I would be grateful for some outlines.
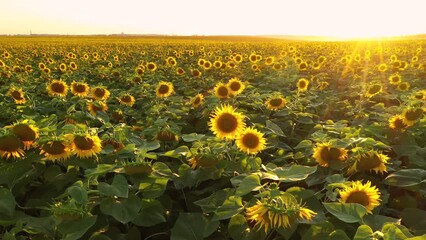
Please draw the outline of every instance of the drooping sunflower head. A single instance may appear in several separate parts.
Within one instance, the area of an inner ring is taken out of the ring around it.
[[[257,200],[256,204],[246,209],[246,217],[250,222],[255,222],[255,226],[259,230],[263,228],[266,234],[269,230],[273,230],[281,228],[290,228],[297,220],[301,219],[310,221],[317,213],[307,208],[306,208],[295,200],[287,197],[283,197],[279,196],[274,198],[265,198],[261,200]]]
[[[47,85],[47,90],[49,94],[49,95],[54,96],[64,97],[67,95],[68,91],[68,86],[65,81],[59,80],[53,80],[52,82]]]
[[[344,189],[339,192],[341,198],[341,202],[346,203],[357,203],[362,205],[367,208],[367,212],[371,214],[374,208],[380,205],[380,192],[375,186],[371,186],[371,182],[369,181],[363,185],[361,181],[351,182],[351,186],[348,186]]]
[[[170,82],[161,81],[157,86],[156,91],[156,96],[158,97],[165,98],[169,96],[174,92],[174,88],[172,83]]]
[[[216,97],[221,98],[219,99],[224,99],[229,97],[231,92],[227,84],[225,84],[221,82],[220,82],[216,84],[213,90]]]
[[[106,101],[110,96],[110,91],[104,87],[98,86],[100,87],[95,87],[91,89],[91,97],[96,100],[101,101]]]
[[[319,165],[324,167],[328,167],[332,164],[337,162],[346,161],[348,157],[348,151],[343,148],[340,148],[334,147],[329,143],[319,143],[314,149],[313,157]]]
[[[135,98],[132,95],[128,94],[124,94],[118,98],[119,103],[125,105],[132,107],[133,106],[135,102]]]
[[[382,85],[380,84],[374,84],[370,86],[365,94],[366,97],[370,98],[382,92]]]
[[[261,151],[265,149],[266,145],[266,139],[264,138],[262,133],[252,127],[247,127],[240,133],[236,139],[236,144],[240,151],[244,152],[248,154],[256,154]]]
[[[104,102],[100,101],[97,101],[93,102],[89,102],[87,106],[88,110],[91,115],[95,116],[98,111],[105,112],[108,110],[108,105]]]
[[[39,136],[39,131],[38,127],[33,123],[35,122],[26,119],[25,120],[19,121],[16,123],[10,126],[8,126],[15,135],[21,140],[23,144],[25,149],[29,149],[33,145],[35,141]]]
[[[231,139],[229,140],[235,139],[244,128],[245,126],[244,120],[244,116],[240,113],[235,110],[232,106],[228,105],[222,105],[221,107],[217,107],[214,112],[211,116],[209,124],[210,128],[216,136],[216,137],[226,139]]]
[[[85,134],[79,135],[75,135],[69,134],[65,137],[70,140],[71,144],[71,147],[74,153],[80,158],[88,158],[94,156],[95,156],[102,151],[102,146],[100,138],[96,135]]]
[[[280,96],[276,96],[278,97],[273,97],[267,100],[266,102],[266,106],[269,110],[276,111],[282,108],[286,105],[287,101],[282,97]]]
[[[396,115],[389,119],[389,123],[388,124],[389,128],[394,129],[392,130],[397,130],[404,131],[404,130],[409,127],[404,123],[404,120],[402,116],[400,115]]]
[[[367,172],[374,171],[377,173],[382,173],[387,172],[387,170],[386,165],[389,159],[389,157],[379,152],[372,150],[369,151],[364,153],[361,153],[354,157],[355,161],[352,166],[348,169],[348,174],[353,174],[357,172]]]
[[[303,92],[307,91],[309,85],[309,81],[307,79],[303,78],[302,78],[298,80],[297,84],[298,92]]]
[[[197,94],[196,96],[191,99],[191,103],[192,107],[196,108],[203,104],[204,102],[204,98],[203,94]]]
[[[88,84],[83,82],[72,82],[71,85],[71,91],[73,95],[81,97],[86,97],[89,93],[89,89],[90,89]]]
[[[8,94],[9,95],[12,97],[16,104],[25,104],[26,102],[25,94],[21,88],[18,89],[13,87],[9,89]]]
[[[412,96],[412,98],[419,100],[426,100],[426,90],[422,90],[415,92]]]
[[[233,95],[237,95],[241,93],[245,88],[245,86],[241,81],[240,79],[236,78],[231,78],[228,83],[227,85],[229,89],[231,94]]]
[[[401,91],[405,91],[409,90],[410,86],[411,85],[407,82],[402,82],[398,84],[397,89],[397,90]]]
[[[403,119],[403,122],[408,126],[413,126],[416,122],[423,114],[423,109],[421,108],[408,108],[404,110],[403,111],[401,115]]]
[[[20,158],[24,156],[25,154],[24,150],[22,149],[23,145],[21,139],[20,141],[19,137],[13,134],[7,134],[9,135],[0,136],[0,156],[3,158],[9,158],[11,157],[16,158]]]
[[[65,160],[69,158],[72,154],[73,153],[71,147],[70,143],[68,141],[62,140],[56,139],[58,140],[52,140],[45,143],[41,146],[41,149],[40,154],[43,155],[45,160],[50,160],[54,161],[59,160]]]
[[[401,76],[398,74],[394,74],[390,76],[389,75],[389,80],[390,84],[394,85],[398,85],[401,81]]]

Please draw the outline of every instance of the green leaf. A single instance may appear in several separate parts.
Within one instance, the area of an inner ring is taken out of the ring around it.
[[[94,169],[87,169],[85,172],[86,177],[92,177],[102,175],[104,175],[109,172],[112,172],[113,170],[116,166],[116,164],[98,164],[96,168]]]
[[[294,147],[294,149],[299,150],[299,149],[312,148],[313,146],[312,141],[308,140],[302,140],[298,145]]]
[[[357,230],[353,239],[354,240],[371,240],[372,238],[373,230],[367,225],[360,225]]]
[[[384,183],[390,185],[390,186],[403,187],[407,187],[418,189],[422,186],[424,187],[426,183],[426,170],[420,169],[403,169],[398,171],[391,174],[385,178]]]
[[[181,212],[175,224],[171,230],[171,240],[203,240],[210,235],[216,230],[219,225],[219,221],[211,221],[204,217],[202,213],[185,213]]]
[[[143,178],[140,184],[139,185],[139,189],[142,193],[145,198],[155,198],[159,197],[163,194],[166,189],[167,184],[169,179],[165,178],[150,176],[147,177]]]
[[[183,134],[182,137],[183,141],[188,142],[190,142],[199,141],[205,137],[206,136],[202,134],[192,133],[190,134]]]
[[[210,196],[200,200],[199,200],[193,203],[199,206],[200,206],[203,211],[203,212],[208,213],[216,211],[217,208],[223,204],[228,197],[235,195],[235,189],[227,188],[223,189],[213,192]]]
[[[15,211],[15,206],[16,204],[15,199],[13,195],[9,189],[5,188],[0,186],[0,214],[4,214],[9,217],[12,217]]]
[[[149,152],[147,151],[152,151],[157,149],[161,146],[159,141],[146,141],[144,142],[143,142],[142,146],[139,147],[139,150]]]
[[[409,238],[405,239],[407,240],[422,240],[426,239],[426,234],[423,235]]]
[[[422,234],[426,234],[426,211],[420,209],[414,208],[407,208],[403,210],[401,214],[402,220],[403,225],[407,227],[417,235]]]
[[[69,240],[74,240],[81,239],[81,237],[85,234],[87,230],[95,224],[97,217],[98,216],[92,216],[81,219],[70,221],[65,221],[58,225],[58,231],[64,236],[60,239]]]
[[[157,200],[153,199],[142,199],[141,205],[141,209],[138,216],[131,222],[137,225],[145,227],[150,227],[156,225],[160,223],[166,222],[165,214],[165,210],[161,203]]]
[[[285,135],[280,127],[276,124],[269,120],[266,120],[266,128],[267,128],[277,135],[280,136],[286,137],[285,136]]]
[[[367,209],[363,206],[359,204],[355,203],[323,203],[323,204],[327,211],[336,217],[340,220],[344,222],[349,223],[361,222],[364,215],[367,214]]]
[[[257,228],[253,229],[250,229],[247,224],[247,222],[245,216],[241,214],[237,214],[230,219],[228,226],[228,232],[229,236],[233,239],[244,240],[253,240],[266,239],[266,233],[262,230],[258,230]]]
[[[185,145],[183,145],[173,150],[171,150],[161,155],[174,158],[179,158],[183,156],[186,156],[189,151],[189,148]]]
[[[236,192],[236,196],[242,196],[252,191],[258,187],[260,186],[260,177],[256,174],[253,174],[246,176],[241,182],[237,188]]]
[[[237,214],[243,210],[243,206],[241,197],[233,196],[229,196],[223,203],[223,204],[216,209],[214,213],[214,215],[212,219],[213,221],[227,219]]]
[[[279,180],[283,182],[292,182],[304,180],[310,175],[316,172],[317,168],[316,166],[310,167],[311,166],[297,165],[293,165],[289,167],[278,167],[271,170],[271,172],[278,176]]]
[[[116,197],[126,198],[128,197],[129,187],[127,180],[124,176],[118,174],[114,176],[112,184],[110,185],[104,182],[99,183],[98,188],[100,194],[105,196]]]
[[[76,185],[75,185],[68,187],[66,191],[72,198],[76,200],[77,203],[84,205],[88,202],[88,195],[87,191],[80,186]],[[80,180],[79,182],[81,182]]]
[[[322,222],[311,226],[303,235],[302,238],[302,240],[313,240],[311,239],[320,240],[329,240],[330,238],[330,234],[334,231],[336,227],[334,226],[329,222]]]
[[[331,233],[330,234],[330,240],[350,240],[350,239],[343,230],[339,229],[337,230],[336,230]]]
[[[385,216],[379,215],[367,215],[363,217],[363,222],[369,226],[374,230],[372,231],[377,231],[381,230],[385,223],[397,223],[401,220]]]
[[[100,209],[104,214],[112,216],[118,221],[122,223],[126,223],[131,221],[137,217],[138,213],[141,208],[141,200],[134,195],[129,195],[129,197],[125,199],[116,199],[111,197],[102,200],[100,204]]]
[[[388,223],[384,225],[381,232],[385,234],[384,235],[383,240],[404,240],[410,237],[414,237],[413,236],[405,226],[397,224],[392,223]]]

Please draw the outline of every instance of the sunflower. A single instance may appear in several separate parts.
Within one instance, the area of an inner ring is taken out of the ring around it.
[[[92,88],[90,92],[91,92],[91,97],[96,100],[101,101],[106,101],[110,96],[110,91],[103,87],[95,87],[93,88]]]
[[[384,63],[380,64],[378,67],[378,71],[383,72],[385,72],[387,69],[387,65]]]
[[[150,71],[153,72],[157,69],[157,65],[153,62],[149,62],[146,64],[146,68]]]
[[[303,61],[298,65],[299,72],[300,71],[304,71],[308,69],[308,63]]]
[[[95,102],[89,102],[87,108],[91,115],[95,116],[98,111],[105,112],[108,110],[108,105],[105,103],[101,101],[97,101]]]
[[[390,84],[395,85],[399,85],[397,84],[401,83],[401,76],[398,74],[394,74],[390,76],[389,79]]]
[[[76,135],[68,134],[67,133],[66,138],[70,140],[71,144],[71,148],[76,155],[80,158],[86,158],[90,157],[95,156],[102,151],[102,147],[100,138],[96,135],[85,134],[81,135]]]
[[[59,80],[54,80],[49,84],[47,86],[47,88],[46,88],[49,94],[49,95],[54,96],[64,97],[67,95],[68,91],[68,86],[65,81]]]
[[[397,90],[402,91],[406,91],[410,88],[410,84],[407,82],[402,82],[398,84],[397,89]]]
[[[240,113],[236,112],[234,108],[229,105],[223,105],[220,107],[216,107],[215,112],[211,116],[209,124],[210,128],[213,132],[218,138],[231,139],[235,139],[244,128],[245,126],[244,120],[244,116]]]
[[[212,64],[210,61],[205,61],[202,67],[203,67],[203,69],[207,70],[211,69],[213,65]]]
[[[402,116],[400,115],[396,115],[389,119],[389,124],[388,122],[389,128],[390,128],[394,130],[400,130],[404,131],[408,126],[404,123],[404,120]]]
[[[26,102],[25,94],[22,89],[22,88],[17,89],[13,87],[9,89],[8,94],[9,95],[13,98],[16,104],[25,104]]]
[[[227,85],[229,90],[232,95],[237,95],[241,93],[245,88],[245,86],[241,81],[240,79],[236,78],[232,78],[228,81]]]
[[[179,140],[179,136],[172,131],[167,128],[166,128],[162,130],[161,130],[156,134],[155,139],[164,142],[173,141],[177,141]]]
[[[418,119],[422,116],[423,112],[424,111],[420,108],[408,108],[404,110],[401,115],[403,119],[403,122],[408,126],[413,126]]]
[[[132,107],[133,106],[135,102],[135,98],[131,95],[129,94],[125,94],[121,96],[118,99],[119,103],[125,105]]]
[[[89,89],[90,89],[88,84],[87,83],[79,82],[72,82],[71,85],[71,91],[73,95],[81,97],[86,97],[89,93]]]
[[[272,68],[276,71],[279,71],[283,69],[283,65],[279,63],[274,63]]]
[[[172,83],[170,82],[166,82],[162,81],[157,85],[156,92],[156,96],[158,97],[165,98],[169,96],[174,92],[174,88]]]
[[[61,63],[59,66],[59,70],[62,72],[66,72],[67,68],[67,67],[65,63]]]
[[[334,147],[329,143],[319,143],[314,149],[313,157],[320,166],[327,167],[334,162],[335,163],[341,161],[346,161],[348,157],[348,151],[343,148],[338,148]]]
[[[360,180],[355,182],[352,182],[351,186],[348,186],[339,192],[341,198],[341,202],[346,203],[357,203],[362,205],[367,208],[368,213],[372,213],[371,211],[376,207],[380,205],[380,192],[375,186],[371,186],[371,182],[368,180],[366,184],[362,184]]]
[[[2,68],[6,67],[6,65],[1,59],[0,61],[0,68]]]
[[[329,83],[325,81],[320,81],[319,84],[319,89],[322,90],[323,90],[329,86]]]
[[[369,98],[370,98],[382,92],[382,85],[380,84],[374,84],[370,86],[365,94],[366,97]]]
[[[77,64],[75,62],[71,62],[70,61],[69,66],[72,71],[76,71],[78,68]]]
[[[59,160],[65,160],[69,158],[72,154],[72,149],[70,148],[70,144],[68,141],[62,140],[51,140],[41,146],[41,149],[40,154],[44,155],[46,161],[47,160],[54,160],[52,161]]]
[[[309,81],[307,79],[303,78],[302,78],[298,80],[297,84],[298,92],[303,92],[307,91],[309,85]]]
[[[240,151],[250,154],[256,154],[261,151],[265,149],[266,141],[266,139],[264,138],[262,133],[252,127],[249,127],[244,129],[241,133],[236,139],[236,144]]]
[[[272,65],[275,63],[275,57],[271,56],[270,56],[266,58],[265,61],[265,65],[271,66]]]
[[[221,82],[220,82],[216,84],[213,90],[215,94],[215,96],[221,99],[224,99],[229,97],[231,92],[227,84],[225,84]]]
[[[261,200],[257,200],[255,205],[246,209],[246,216],[249,221],[255,222],[255,227],[258,227],[258,230],[264,229],[265,233],[272,229],[285,228],[290,228],[293,222],[294,222],[298,219],[302,219],[310,221],[317,213],[309,209],[294,201],[280,197],[274,198],[266,198]]]
[[[277,97],[273,97],[267,100],[266,103],[266,107],[270,110],[274,111],[278,110],[282,108],[286,105],[287,102],[286,101],[283,97],[279,96]]]
[[[191,69],[191,73],[193,77],[197,78],[201,77],[202,73],[197,69],[193,69],[192,71]]]
[[[182,68],[180,67],[176,69],[176,73],[177,75],[181,75],[185,74],[185,70]]]
[[[261,71],[260,70],[260,68],[258,64],[252,64],[251,67],[252,71],[257,72]]]
[[[9,157],[18,158],[23,157],[25,154],[23,149],[22,148],[22,141],[16,135],[12,134],[8,135],[5,135],[0,137],[0,156],[3,158],[11,158]]]
[[[389,157],[383,154],[376,151],[371,150],[369,151],[355,156],[355,161],[353,165],[348,169],[348,174],[353,174],[357,172],[365,172],[374,171],[377,173],[382,173],[387,172],[386,167],[386,165],[389,159]]]
[[[222,61],[217,60],[213,62],[213,66],[217,69],[220,69],[221,68],[223,64]]]
[[[426,100],[426,90],[421,90],[416,92],[415,92],[412,97],[412,98],[420,100]]]
[[[24,149],[30,149],[33,145],[35,141],[39,136],[38,131],[39,133],[39,130],[37,126],[31,121],[27,119],[20,121],[10,126],[7,126],[7,128],[10,128],[15,135],[21,140],[24,146]]]
[[[203,104],[204,102],[204,98],[203,94],[197,94],[196,96],[191,99],[191,103],[192,107],[196,108]]]

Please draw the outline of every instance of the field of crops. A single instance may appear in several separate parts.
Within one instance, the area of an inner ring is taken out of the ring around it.
[[[296,41],[245,37],[0,37],[0,239],[144,239],[149,240],[234,239],[238,240],[283,239],[413,239],[426,239],[426,40],[343,42]]]

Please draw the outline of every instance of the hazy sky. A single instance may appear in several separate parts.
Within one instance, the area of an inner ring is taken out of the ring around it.
[[[425,12],[426,1],[422,0],[283,0],[141,0],[74,0],[70,1],[60,0],[0,0],[0,34],[18,34],[39,33],[72,34],[108,34],[124,32],[130,34],[227,35],[253,35],[276,34],[303,35],[318,35],[352,37],[367,36],[400,35],[426,33],[426,16]]]

